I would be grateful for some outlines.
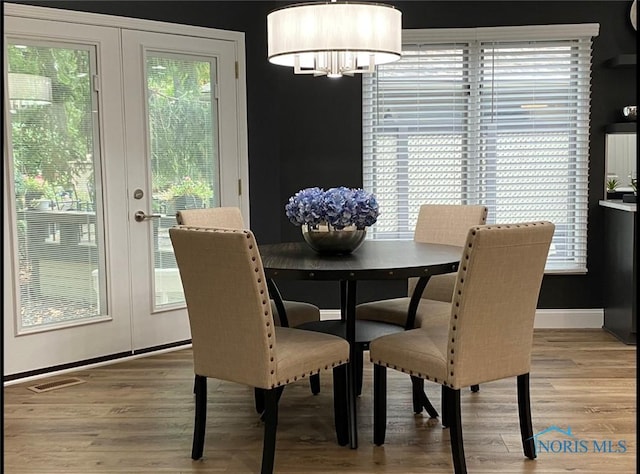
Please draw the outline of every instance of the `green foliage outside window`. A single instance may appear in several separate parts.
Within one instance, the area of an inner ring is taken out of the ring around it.
[[[87,99],[89,95],[89,62],[88,51],[8,44],[7,48],[8,54],[9,71],[48,77],[51,81],[51,104],[11,109],[12,149],[16,174],[34,177],[40,174],[48,182],[68,188],[73,185],[74,178],[77,174],[77,163],[90,161],[93,151],[92,136],[92,120],[91,105]]]
[[[205,201],[213,196],[212,185],[215,162],[213,137],[211,133],[213,116],[211,100],[206,88],[209,84],[211,77],[210,64],[206,62],[188,60],[182,61],[174,58],[150,57],[147,63],[147,84],[149,91],[148,102],[151,154],[151,167],[153,175],[154,193],[166,199],[177,196],[186,195],[195,196]]]

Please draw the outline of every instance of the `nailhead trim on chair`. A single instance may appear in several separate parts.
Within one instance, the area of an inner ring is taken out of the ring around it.
[[[299,376],[294,376],[293,381],[297,381],[299,377],[302,378],[316,374],[321,373],[319,372],[323,369],[322,368],[316,369],[304,373]],[[328,365],[323,368],[327,370],[330,368],[334,368],[343,364],[348,363],[348,359],[344,360],[340,360],[337,362],[332,363],[330,367]],[[286,379],[284,383],[282,382],[278,382],[271,385],[271,388],[274,388],[291,383],[291,379]]]
[[[460,307],[460,301],[462,296],[464,281],[466,274],[467,268],[466,264],[463,264],[462,268],[459,272],[460,279],[457,293],[454,296],[453,303],[456,309]],[[449,364],[454,365],[455,349],[455,337],[452,337],[449,348],[451,356]],[[452,335],[455,335],[456,327],[455,322],[458,318],[457,312],[454,312],[451,324],[450,331]],[[465,249],[464,256],[465,263],[469,261],[469,251]],[[478,227],[475,227],[470,233],[475,237]],[[473,240],[468,245],[468,249],[473,249]],[[449,376],[454,377],[454,371],[452,369]],[[448,385],[452,387],[454,386],[443,381],[443,385]],[[486,213],[483,220],[486,221]]]
[[[251,259],[256,265],[254,269],[254,272],[259,275],[261,271],[261,266],[258,259],[257,248],[253,243],[251,233],[245,230],[230,230],[233,232],[243,232],[248,240],[248,248],[251,253]],[[263,314],[266,320],[265,324],[267,328],[267,339],[271,340],[272,336],[271,327],[271,318],[272,320],[270,303],[265,297],[261,301],[263,308]],[[269,358],[270,368],[270,374],[275,376],[276,368],[276,364],[273,352],[273,343],[269,342],[269,348],[270,354]],[[260,295],[268,294],[265,282],[259,277],[257,277],[257,281]],[[271,388],[275,388],[273,384]]]
[[[401,372],[417,377],[424,379],[430,380],[438,384],[438,379],[427,374],[423,374],[419,372],[415,372],[411,370],[396,366],[391,365],[388,363],[380,361],[382,360],[377,360],[371,359],[371,362],[378,365],[382,365],[388,368],[392,368]]]

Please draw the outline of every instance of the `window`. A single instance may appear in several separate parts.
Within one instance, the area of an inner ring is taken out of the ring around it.
[[[586,272],[586,264],[591,40],[598,32],[598,24],[465,29],[407,30],[403,31],[403,58],[397,62],[377,67],[376,73],[363,77],[363,182],[365,189],[377,195],[381,210],[378,221],[368,234],[375,239],[412,239],[420,204],[485,204],[489,209],[489,224],[549,219],[556,224],[556,229],[547,265],[547,272]]]

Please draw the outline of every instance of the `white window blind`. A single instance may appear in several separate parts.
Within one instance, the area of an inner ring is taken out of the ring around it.
[[[363,77],[363,182],[365,189],[377,195],[381,211],[378,221],[368,233],[373,239],[412,239],[420,204],[485,204],[489,209],[488,223],[505,223],[548,219],[557,226],[547,264],[547,271],[586,272],[591,37],[597,34],[597,25],[558,25],[549,27],[518,27],[412,31],[403,33],[403,56],[400,61],[377,67],[377,73]]]

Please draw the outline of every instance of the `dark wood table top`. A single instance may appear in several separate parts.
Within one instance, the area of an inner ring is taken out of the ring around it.
[[[260,245],[259,248],[265,273],[268,278],[279,278],[309,280],[365,280],[400,279],[452,272],[457,270],[462,251],[460,247],[447,245],[419,243],[409,240],[378,241],[374,240],[366,240],[361,247],[351,254],[336,256],[321,255],[312,250],[306,243],[302,242]]]

